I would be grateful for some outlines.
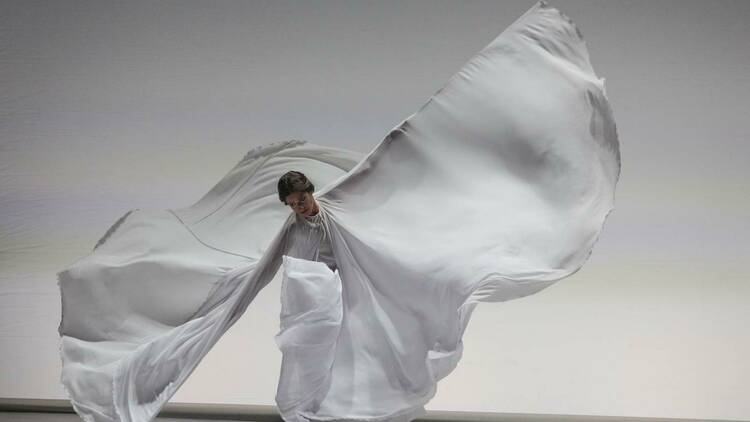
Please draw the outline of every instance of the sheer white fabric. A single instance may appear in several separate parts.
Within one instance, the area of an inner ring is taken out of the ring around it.
[[[577,271],[587,259],[613,203],[620,165],[615,123],[600,79],[594,74],[582,36],[568,18],[544,3],[538,3],[468,62],[414,114],[397,126],[364,158],[348,152],[293,140],[252,151],[214,188],[192,207],[179,210],[130,212],[113,226],[92,254],[59,273],[64,313],[60,328],[64,383],[77,412],[88,421],[151,421],[211,347],[237,319],[284,262],[281,329],[276,339],[284,355],[276,401],[286,421],[393,421],[414,419],[436,392],[437,381],[452,371],[461,357],[463,332],[478,301],[504,301],[532,294]],[[302,222],[277,200],[274,186],[279,176],[292,168],[304,172],[321,190],[314,194],[321,207],[318,225]],[[338,270],[332,271],[321,259],[321,242],[328,241]]]
[[[283,354],[281,371],[276,399],[279,410],[284,419],[290,421],[307,420],[298,414],[299,409],[317,410],[329,390],[331,383],[330,371],[333,365],[343,318],[342,293],[342,282],[337,271],[332,271],[324,263],[284,256],[281,298],[282,302],[280,332],[276,337],[276,341]]]

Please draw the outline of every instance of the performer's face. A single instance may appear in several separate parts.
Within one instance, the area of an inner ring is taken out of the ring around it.
[[[294,192],[286,197],[285,202],[298,214],[307,218],[318,213],[318,206],[312,194],[308,192]]]

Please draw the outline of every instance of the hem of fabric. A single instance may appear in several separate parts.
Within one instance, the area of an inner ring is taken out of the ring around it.
[[[64,373],[61,368],[59,377],[59,381],[76,414],[85,422],[95,422],[95,419],[90,415],[81,411],[86,407],[75,400],[73,395],[64,381]],[[61,362],[61,367],[64,363],[63,354],[63,344],[64,336],[62,333],[62,328],[63,324],[62,320],[64,313],[64,301],[62,297],[63,293],[61,284],[63,275],[68,270],[64,270],[56,273],[58,287],[60,291],[61,309],[61,320],[58,329],[59,336],[58,339],[58,357]]]
[[[426,413],[424,406],[434,395],[434,391],[431,396],[421,403],[386,415],[373,417],[348,417],[344,418],[326,417],[316,417],[310,414],[303,412],[297,412],[297,414],[311,422],[378,422],[391,421],[396,418],[406,418],[401,420],[405,421],[414,419],[418,416]]]
[[[258,158],[276,153],[287,148],[302,145],[308,142],[304,140],[292,139],[291,140],[279,141],[257,146],[248,151],[245,155],[239,162],[240,163],[247,161],[254,160]]]
[[[427,393],[420,398],[415,404],[394,412],[385,415],[369,417],[321,417],[305,412],[297,412],[295,413],[309,422],[391,422],[406,422],[426,413],[424,406],[433,399],[437,392],[437,387],[438,381],[443,378],[437,378],[429,362],[429,356],[424,359],[429,376],[432,381],[430,388]],[[459,353],[459,357],[451,362],[451,369],[446,375],[454,370],[460,358],[463,349],[461,340],[459,339],[457,348],[446,352],[453,354]]]

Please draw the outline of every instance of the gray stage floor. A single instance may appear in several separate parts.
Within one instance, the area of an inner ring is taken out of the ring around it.
[[[0,412],[0,422],[81,422],[81,419],[75,414],[44,413],[11,412]],[[240,421],[236,419],[205,419],[183,418],[164,418],[160,417],[155,420],[158,422],[218,422],[229,422]],[[242,422],[252,422],[246,420]]]

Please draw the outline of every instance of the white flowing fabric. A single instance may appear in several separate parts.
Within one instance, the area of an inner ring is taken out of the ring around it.
[[[503,301],[532,294],[577,271],[587,259],[613,204],[620,163],[615,123],[604,90],[604,81],[594,74],[582,36],[566,16],[540,1],[462,67],[424,106],[394,129],[363,159],[349,152],[291,140],[252,151],[215,187],[191,208],[171,211],[130,211],[111,228],[92,253],[58,274],[64,306],[60,328],[63,381],[77,412],[87,421],[151,421],[221,335],[232,325],[283,263],[281,330],[276,339],[284,357],[276,400],[286,421],[408,421],[418,416],[436,391],[437,381],[453,371],[462,353],[461,336],[478,301]],[[312,224],[292,214],[278,200],[274,187],[279,176],[292,168],[304,172],[321,190],[315,193],[321,212]],[[327,235],[336,261],[335,272],[317,259]]]

